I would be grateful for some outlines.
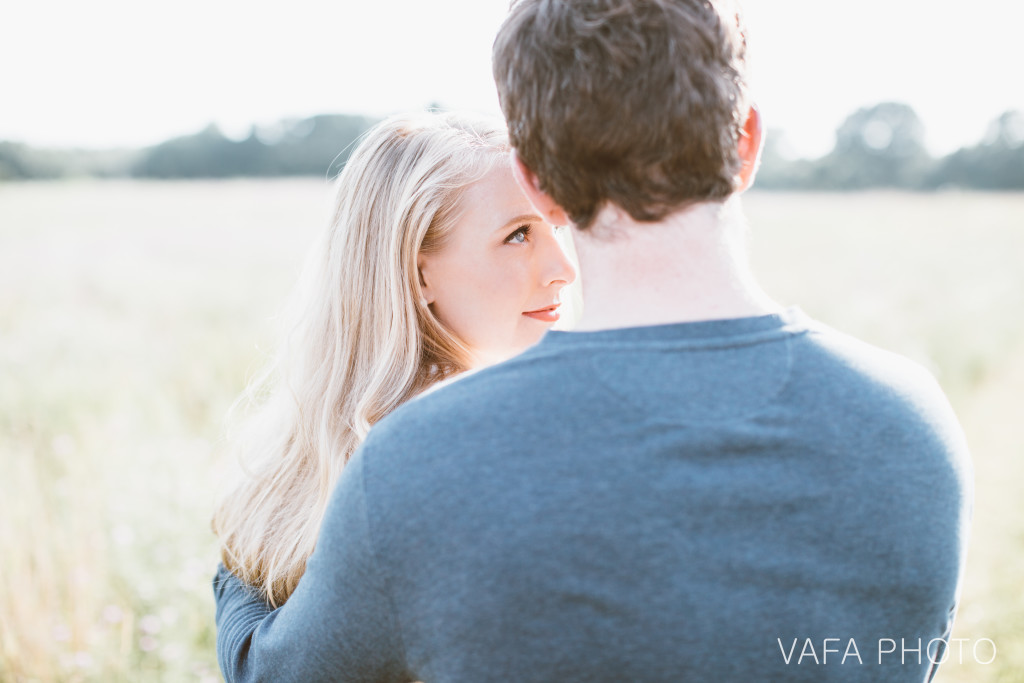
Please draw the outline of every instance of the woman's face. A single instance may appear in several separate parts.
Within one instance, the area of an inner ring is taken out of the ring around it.
[[[473,353],[478,364],[492,363],[512,356],[538,341],[547,329],[558,320],[559,291],[577,277],[574,268],[555,236],[555,228],[542,220],[518,187],[508,166],[502,163],[482,179],[466,188],[461,201],[463,212],[440,251],[418,256],[424,294],[434,313]]]

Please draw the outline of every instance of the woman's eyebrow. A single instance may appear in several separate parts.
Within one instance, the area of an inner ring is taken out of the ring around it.
[[[497,229],[495,231],[504,230],[513,225],[518,223],[541,222],[543,219],[536,214],[522,214],[511,219]]]

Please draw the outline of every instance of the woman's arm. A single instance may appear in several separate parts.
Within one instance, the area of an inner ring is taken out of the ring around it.
[[[214,581],[216,608],[218,662],[228,683],[247,681],[351,681],[409,681],[404,658],[404,651],[384,572],[377,568],[367,515],[363,486],[361,454],[357,452],[346,466],[326,513],[317,546],[295,591],[281,608],[273,609],[240,580],[221,567]]]
[[[257,591],[220,565],[213,581],[213,586],[216,604],[216,625],[217,631],[216,646],[219,663],[227,681],[245,680],[245,672],[239,668],[244,666],[247,653],[253,633],[263,620],[275,610],[261,598]]]

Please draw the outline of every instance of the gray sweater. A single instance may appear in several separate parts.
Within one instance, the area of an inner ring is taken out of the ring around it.
[[[294,595],[273,612],[222,568],[215,580],[219,659],[228,681],[600,682],[649,681],[922,681],[931,677],[943,646],[956,611],[971,503],[970,464],[961,430],[935,380],[915,363],[837,333],[793,308],[779,315],[590,332],[550,332],[528,352],[411,401],[378,424],[347,466],[328,509],[316,551]]]

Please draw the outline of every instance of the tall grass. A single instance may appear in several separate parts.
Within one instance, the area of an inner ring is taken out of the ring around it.
[[[209,580],[217,558],[209,523],[218,473],[216,453],[224,413],[261,356],[257,343],[268,344],[271,316],[287,292],[302,252],[327,215],[326,183],[302,182],[163,184],[99,183],[0,186],[0,460],[0,668],[0,681],[139,681],[216,680]]]
[[[219,448],[223,415],[272,342],[272,319],[290,287],[307,244],[328,217],[329,188],[316,179],[188,183],[95,182],[0,185],[0,549],[0,681],[218,681],[214,656],[210,580],[217,557],[208,522],[223,463]],[[1024,574],[1024,522],[1017,493],[1024,478],[1024,422],[1019,418],[1024,368],[1024,195],[914,195],[881,193],[854,195],[751,194],[747,199],[755,266],[769,291],[830,324],[915,358],[933,369],[950,394],[973,447],[977,481],[975,529],[956,637],[994,639],[999,653],[991,665],[947,663],[939,677],[945,683],[1024,680],[1024,614],[1019,577]]]

